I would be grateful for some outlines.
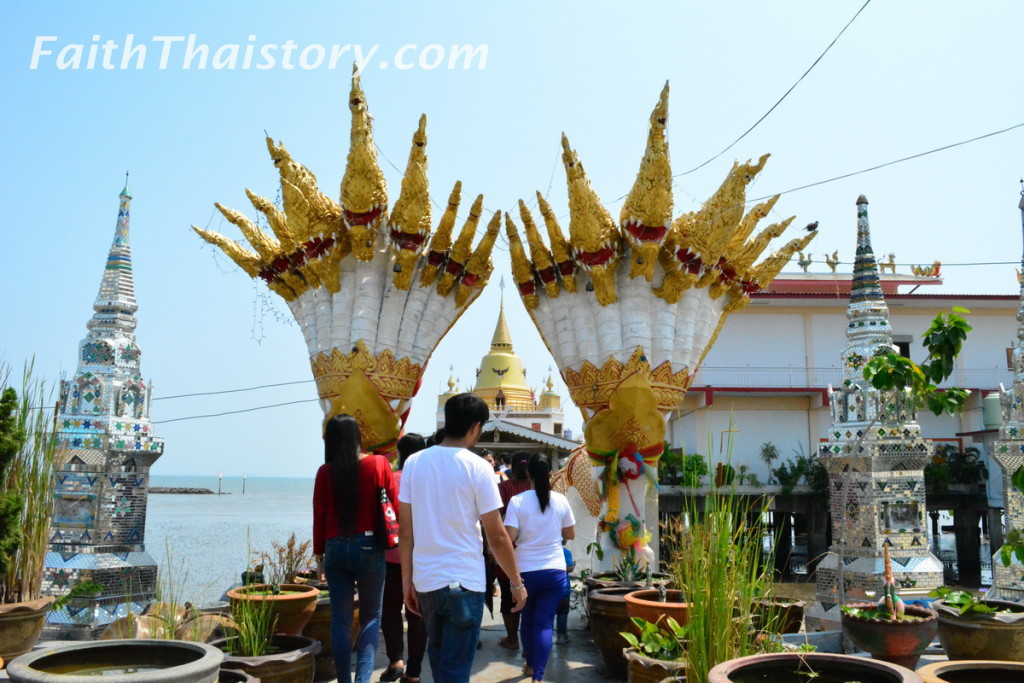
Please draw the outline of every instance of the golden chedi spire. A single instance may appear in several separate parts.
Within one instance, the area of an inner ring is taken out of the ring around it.
[[[602,306],[617,302],[615,274],[620,254],[620,234],[613,219],[596,194],[575,151],[570,148],[567,136],[563,132],[562,139],[563,153],[562,157],[567,177],[570,217],[569,238],[577,260],[583,268],[589,272],[597,300]]]
[[[345,171],[341,185],[341,203],[345,224],[348,229],[352,243],[352,252],[360,261],[371,261],[377,230],[387,212],[388,202],[385,178],[378,164],[376,150],[372,134],[372,121],[357,71],[354,64],[349,103],[351,115],[350,147]]]
[[[575,293],[577,288],[575,276],[576,263],[573,258],[572,249],[562,230],[550,205],[541,193],[537,190],[536,194],[538,205],[545,222],[552,254],[554,260],[565,291]]]
[[[646,150],[633,185],[621,209],[619,226],[622,234],[632,247],[630,277],[634,278],[643,275],[648,282],[652,281],[654,274],[654,266],[671,225],[673,208],[672,177],[666,134],[669,86],[667,81],[656,106],[651,115]]]
[[[504,217],[511,261],[511,267],[513,280],[527,309],[531,310],[539,306],[539,299],[536,292],[536,285],[533,266],[527,257],[522,242],[515,225],[510,216],[506,212]]]
[[[431,232],[431,211],[427,177],[426,134],[426,115],[421,115],[417,131],[413,135],[412,145],[399,197],[396,201],[389,220],[389,234],[396,259],[393,277],[395,288],[408,290],[412,280],[414,265]]]
[[[420,286],[425,287],[430,286],[435,280],[440,269],[444,267],[448,259],[451,245],[451,238],[461,200],[462,182],[457,181],[450,194],[446,208],[438,227],[430,241],[426,262],[421,272]]]
[[[527,383],[521,360],[514,352],[512,340],[506,319],[502,300],[496,325],[492,338],[490,352],[483,357],[477,376],[477,380],[472,392],[484,400],[492,412],[499,413],[506,409],[517,410],[534,410],[536,406],[532,392]]]
[[[528,243],[530,247],[531,258],[539,278],[544,285],[549,296],[553,298],[557,297],[559,293],[555,263],[551,253],[545,245],[531,214],[525,203],[519,199],[520,216],[523,223]]]

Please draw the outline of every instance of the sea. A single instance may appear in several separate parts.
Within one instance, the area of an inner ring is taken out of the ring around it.
[[[149,480],[152,487],[182,487],[211,489],[215,495],[191,494],[149,494],[145,540],[146,550],[160,567],[160,579],[165,594],[200,605],[219,600],[227,589],[239,583],[242,572],[248,568],[254,553],[271,550],[271,542],[284,543],[293,531],[300,542],[312,538],[312,510],[313,478],[254,477],[180,476],[154,476]]]
[[[180,602],[188,601],[200,605],[220,600],[226,590],[240,582],[242,572],[253,564],[254,553],[271,550],[271,542],[284,543],[293,531],[300,542],[312,538],[312,508],[313,478],[249,477],[185,476],[152,476],[150,486],[204,488],[214,491],[214,495],[186,494],[149,494],[145,543],[146,549],[159,566],[164,591]],[[931,539],[932,552],[944,563],[948,582],[955,583],[955,536],[945,532]],[[806,574],[806,537],[794,536],[792,565],[798,577]],[[991,554],[987,536],[982,536],[982,584],[991,585]],[[940,524],[949,525],[952,520],[943,514]]]

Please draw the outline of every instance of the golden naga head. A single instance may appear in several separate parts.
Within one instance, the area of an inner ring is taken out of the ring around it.
[[[569,238],[578,264],[590,274],[598,302],[605,305],[616,302],[615,274],[620,254],[620,235],[614,220],[595,192],[575,151],[570,148],[567,136],[563,132],[562,139],[563,153],[562,157],[567,179],[570,215]]]
[[[377,156],[372,134],[372,121],[358,75],[354,66],[349,102],[351,117],[350,145],[345,172],[341,184],[341,198],[342,216],[351,239],[352,252],[360,261],[371,261],[378,230],[382,224],[388,209],[387,189],[384,176],[377,162]]]
[[[659,251],[666,238],[671,225],[673,208],[672,177],[666,134],[669,86],[666,82],[657,104],[650,117],[650,124],[646,150],[632,188],[626,198],[621,211],[619,225],[621,232],[632,248],[630,274],[631,278],[643,275],[647,281],[652,281]]]
[[[426,135],[426,116],[422,115],[416,132],[413,137],[412,146],[399,197],[395,204],[389,220],[389,235],[396,260],[393,282],[400,289],[407,290],[411,283],[415,261],[424,248],[431,231],[431,212],[427,178]]]

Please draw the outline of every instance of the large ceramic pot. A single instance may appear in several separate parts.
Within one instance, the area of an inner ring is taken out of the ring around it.
[[[627,612],[631,618],[639,618],[655,624],[663,617],[671,617],[681,625],[686,624],[689,603],[682,602],[683,597],[682,590],[666,590],[666,602],[659,602],[659,591],[655,589],[645,589],[631,592],[625,596]]]
[[[681,676],[685,681],[686,663],[681,661],[667,661],[654,659],[641,654],[632,648],[625,648],[622,653],[628,663],[628,673],[627,677],[628,683],[660,683],[667,678]]]
[[[782,598],[756,599],[751,606],[751,616],[758,621],[758,627],[774,633],[788,634],[799,633],[803,623],[805,603],[799,600]]]
[[[261,683],[260,679],[252,676],[243,671],[220,668],[217,683]]]
[[[596,589],[588,593],[588,610],[591,636],[609,672],[619,678],[625,678],[627,674],[627,663],[622,653],[627,641],[620,634],[625,631],[639,632],[630,620],[626,608],[625,596],[634,589],[617,587]]]
[[[330,600],[329,596],[318,599],[312,618],[303,630],[302,635],[320,642],[322,647],[320,653],[316,655],[314,681],[328,681],[336,678],[336,672],[331,641],[331,625],[332,621]],[[358,633],[359,625],[359,608],[358,595],[353,595],[354,610],[352,627],[350,633],[354,634]]]
[[[300,635],[314,613],[320,591],[316,587],[302,584],[281,584],[281,594],[270,594],[268,584],[255,584],[228,590],[227,595],[233,605],[239,600],[263,600],[270,601],[276,619],[275,632],[287,635]]]
[[[607,588],[630,588],[635,590],[647,587],[646,578],[636,581],[622,581],[618,579],[618,575],[613,572],[606,572],[588,576],[583,580],[588,592],[593,590]],[[671,577],[665,573],[658,572],[652,574],[652,580],[659,583],[664,583],[666,586],[671,585],[672,581]]]
[[[45,622],[46,615],[54,599],[51,595],[38,600],[25,602],[11,603],[0,605],[0,660],[10,661],[14,658],[32,650],[38,640]]]
[[[1019,683],[1024,680],[1024,663],[986,660],[961,660],[955,661],[936,662],[920,668],[917,672],[924,683],[974,683],[981,680],[987,683]]]
[[[869,618],[842,613],[841,622],[844,633],[862,650],[870,653],[873,658],[893,663],[911,669],[915,668],[921,655],[935,637],[938,624],[938,616],[934,610],[916,605],[907,605],[906,616],[919,617],[914,620],[898,620]],[[856,603],[850,606],[865,609],[877,607],[874,603]]]
[[[319,642],[307,637],[281,634],[276,634],[270,638],[271,646],[275,649],[274,653],[256,657],[248,657],[226,654],[221,668],[239,670],[259,679],[263,683],[312,683],[314,674],[316,654],[320,652],[321,646]],[[228,640],[219,640],[210,644],[222,648],[227,647]]]
[[[807,683],[812,680],[818,683],[830,683],[850,681],[861,683],[921,683],[921,679],[911,670],[883,661],[853,656],[810,652],[806,653],[778,653],[753,655],[724,662],[714,667],[708,674],[708,683],[753,683],[767,680],[776,683]],[[808,675],[811,671],[819,675],[811,679]]]
[[[21,656],[8,664],[7,672],[11,680],[21,683],[75,683],[101,676],[103,681],[131,683],[216,683],[220,666],[224,656],[220,650],[209,645],[171,640],[149,640],[113,640],[77,643],[50,648],[43,648]]]
[[[932,605],[938,613],[938,634],[940,642],[949,660],[979,660],[1024,661],[1024,604],[995,600],[986,601],[986,604],[1002,609],[1010,609],[1011,613],[991,613],[983,614],[971,612],[960,616],[958,608],[947,604],[942,600],[935,600]]]

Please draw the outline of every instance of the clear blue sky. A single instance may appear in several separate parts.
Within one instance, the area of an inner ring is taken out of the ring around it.
[[[191,233],[191,223],[240,236],[212,210],[215,200],[251,214],[243,188],[274,198],[278,181],[263,143],[264,128],[319,177],[324,192],[337,197],[348,141],[348,55],[332,70],[299,68],[299,53],[311,45],[379,45],[363,76],[379,147],[401,168],[420,112],[428,114],[431,189],[440,202],[458,178],[470,196],[483,192],[487,208],[512,210],[518,198],[546,191],[561,214],[565,212],[564,174],[556,165],[561,131],[568,133],[600,195],[608,202],[628,191],[643,151],[648,115],[666,78],[672,86],[669,135],[675,173],[687,170],[717,153],[759,118],[797,80],[864,2],[846,1],[681,3],[413,2],[231,3],[137,2],[3,4],[0,47],[5,143],[0,179],[4,192],[1,358],[16,365],[35,354],[38,371],[52,378],[75,369],[76,345],[84,334],[113,232],[124,170],[131,170],[133,248],[143,366],[159,397],[310,379],[306,345],[284,306],[253,282]],[[1024,84],[1020,40],[1024,3],[872,2],[818,66],[762,124],[723,157],[677,180],[676,213],[693,209],[717,187],[734,159],[774,154],[750,192],[757,197],[822,180],[1024,122]],[[837,248],[844,262],[853,260],[856,197],[868,195],[876,253],[896,252],[898,263],[944,262],[945,292],[1015,293],[1013,266],[954,266],[958,263],[1017,261],[1022,250],[1017,181],[1024,172],[1024,128],[970,145],[781,197],[773,219],[796,214],[795,226],[820,221],[815,260]],[[311,475],[322,458],[319,407],[307,403],[231,416],[157,424],[168,446],[154,474]],[[450,370],[468,383],[493,331],[500,274],[508,270],[507,253],[498,249],[491,286],[442,342],[425,376],[409,427],[432,430],[437,396]],[[290,70],[278,48],[273,69],[241,68],[182,68],[184,43],[172,43],[166,69],[159,69],[160,36],[190,36],[213,52],[222,45],[296,45]],[[154,421],[316,397],[312,382],[272,390],[158,401]],[[511,288],[505,305],[517,348],[538,385],[553,363]],[[426,45],[487,45],[484,69],[396,69],[398,51],[406,62],[432,56]],[[100,51],[93,69],[87,67],[89,45],[124,42],[128,33],[149,47],[143,68],[104,70]],[[57,68],[58,51],[74,43],[85,45],[79,69]],[[382,161],[394,199],[401,175]],[[29,68],[40,36],[57,37],[43,46],[36,69]]]

